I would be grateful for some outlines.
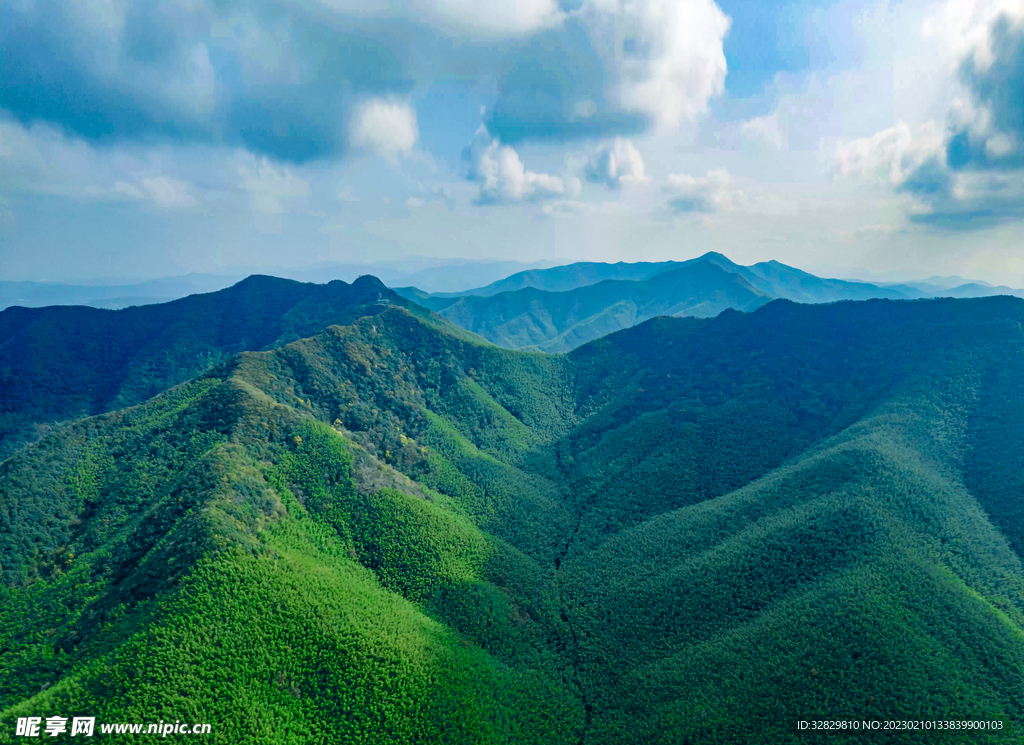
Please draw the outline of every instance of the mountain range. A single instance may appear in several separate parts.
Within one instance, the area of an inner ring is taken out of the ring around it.
[[[781,298],[803,303],[817,303],[878,298],[911,299],[942,296],[977,297],[1000,295],[1024,295],[1022,291],[979,284],[967,284],[947,289],[929,283],[886,285],[822,278],[772,260],[744,267],[717,253],[711,252],[690,261],[650,263],[582,263],[520,272],[486,286],[457,293],[426,293],[414,287],[396,288],[396,292],[501,346],[562,353],[604,335],[660,315],[710,317],[726,308],[749,311],[772,299]]]
[[[801,304],[776,299],[747,314],[728,309],[711,319],[658,317],[559,355],[502,349],[413,306],[390,301],[374,279],[316,290],[256,278],[235,294],[229,318],[245,326],[249,308],[269,307],[261,334],[197,330],[198,317],[165,331],[251,346],[139,404],[64,424],[0,464],[0,718],[90,715],[101,721],[212,722],[211,743],[710,743],[801,742],[798,720],[983,721],[986,729],[908,730],[887,741],[906,743],[1018,743],[1024,734],[1024,438],[1014,436],[1024,412],[1024,301],[1014,298]],[[318,292],[337,299],[330,312],[341,322],[301,339]]]
[[[172,386],[184,382],[238,352],[271,348],[317,333],[332,324],[343,324],[384,310],[389,304],[410,305],[369,275],[350,284],[338,280],[321,285],[255,275],[221,291],[194,295],[167,303],[113,310],[76,306],[32,308],[13,307],[0,312],[0,458],[40,433],[39,425],[135,405]]]
[[[194,294],[214,292],[229,287],[247,276],[255,273],[306,282],[324,284],[334,280],[352,282],[360,276],[371,274],[392,285],[412,283],[431,291],[453,291],[473,286],[481,281],[487,282],[524,269],[550,266],[550,262],[525,263],[513,261],[481,261],[410,258],[400,263],[356,264],[325,262],[303,267],[265,267],[258,271],[245,271],[236,267],[231,274],[193,274],[140,281],[108,280],[82,284],[24,281],[0,281],[0,310],[11,306],[42,307],[53,305],[84,305],[97,308],[116,309],[169,302]]]

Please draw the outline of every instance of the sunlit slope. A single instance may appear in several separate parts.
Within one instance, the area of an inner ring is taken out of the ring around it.
[[[411,481],[306,412],[277,404],[242,380],[210,378],[169,392],[141,407],[70,425],[2,465],[3,523],[0,539],[5,585],[0,614],[2,716],[92,714],[104,721],[190,720],[214,723],[213,742],[567,742],[582,719],[557,650],[562,632],[544,578],[551,570],[481,531],[446,497]],[[432,466],[451,480],[466,479],[441,456],[432,453]]]

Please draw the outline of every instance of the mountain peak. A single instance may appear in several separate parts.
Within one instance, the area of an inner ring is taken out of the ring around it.
[[[382,291],[388,291],[388,289],[380,279],[373,275],[369,274],[365,274],[360,276],[352,282],[352,287],[361,289],[368,288],[378,289]]]

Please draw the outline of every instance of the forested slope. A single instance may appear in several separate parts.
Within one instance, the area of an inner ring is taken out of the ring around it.
[[[112,311],[81,306],[13,307],[0,312],[0,459],[32,437],[33,425],[94,414],[136,404],[194,376],[241,351],[268,348],[315,334],[331,324],[346,323],[384,309],[377,299],[404,306],[409,304],[372,277],[363,277],[350,285],[339,281],[318,285],[256,275],[218,292],[190,296],[168,303]]]
[[[470,296],[441,302],[424,300],[426,305],[457,325],[506,348],[532,347],[548,352],[564,352],[612,332],[627,328],[658,315],[714,316],[726,309],[753,310],[771,299],[742,278],[706,260],[664,272],[646,281],[608,280],[567,292],[550,292],[528,289],[485,297]]]
[[[515,349],[531,348],[551,352],[567,352],[585,343],[660,315],[711,317],[726,309],[750,311],[778,297],[808,304],[877,298],[905,299],[909,296],[900,289],[819,277],[774,261],[745,266],[736,264],[720,253],[710,252],[700,257],[682,262],[600,264],[582,263],[520,273],[479,289],[460,293],[427,294],[414,287],[396,288],[398,294],[499,345]],[[913,289],[915,298],[923,294]]]
[[[1024,438],[1013,437],[1024,414],[1024,301],[995,299],[809,305],[775,301],[749,314],[727,311],[713,319],[660,317],[561,355],[508,351],[451,333],[398,307],[275,349],[243,353],[142,405],[66,425],[0,465],[0,650],[0,717],[89,714],[113,721],[177,719],[213,722],[212,742],[695,743],[818,742],[796,731],[797,718],[982,719],[1001,722],[1000,730],[906,732],[877,742],[1018,743],[1024,735],[1024,581],[1019,551]]]

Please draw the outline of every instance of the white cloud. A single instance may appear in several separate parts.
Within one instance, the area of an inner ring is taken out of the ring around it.
[[[95,197],[110,196],[111,190],[103,184],[101,174],[105,165],[96,151],[81,140],[67,137],[56,128],[40,124],[27,128],[15,122],[0,121],[0,190],[80,197]]]
[[[518,154],[512,147],[500,144],[498,140],[490,136],[485,127],[481,126],[477,131],[470,147],[470,178],[480,182],[479,202],[484,203],[514,202],[577,195],[581,188],[580,179],[573,177],[563,177],[526,170]]]
[[[413,4],[419,18],[430,21],[435,25],[457,32],[473,32],[477,35],[520,35],[557,24],[565,17],[555,0],[417,0]]]
[[[439,30],[456,35],[472,33],[476,36],[492,37],[515,36],[526,34],[558,23],[566,16],[555,0],[408,0],[403,4],[406,13],[421,23],[428,24]],[[334,11],[349,15],[367,17],[387,17],[395,15],[396,5],[388,0],[319,0],[320,4]]]
[[[251,205],[254,212],[266,214],[281,214],[284,210],[280,199],[307,197],[310,192],[308,183],[296,175],[286,166],[276,167],[265,157],[258,161],[250,154],[244,157],[244,163],[238,166],[238,173],[241,178],[240,187],[250,194]]]
[[[189,181],[167,175],[167,171],[174,166],[174,158],[165,158],[153,151],[145,161],[135,157],[130,150],[97,148],[78,138],[69,137],[60,131],[47,125],[36,125],[26,128],[16,123],[0,121],[0,191],[42,194],[67,198],[106,201],[123,201],[129,199],[167,209],[189,208],[198,204]]]
[[[921,166],[933,159],[945,160],[944,131],[934,122],[925,123],[914,133],[907,124],[901,122],[895,126],[879,132],[870,137],[854,139],[840,144],[834,155],[834,161],[841,175],[859,177],[870,182],[887,184],[893,187],[900,187]]]
[[[671,129],[686,121],[692,121],[707,111],[709,99],[723,92],[727,68],[723,42],[731,21],[712,0],[591,0],[581,10],[597,38],[595,48],[607,51],[609,68],[617,72],[617,88],[614,92],[622,109],[648,115],[662,128]]]
[[[650,179],[645,173],[644,163],[640,153],[630,140],[616,137],[613,141],[600,145],[591,156],[585,168],[584,172],[588,181],[605,184],[612,189],[618,188],[624,184],[647,183]]]
[[[371,99],[358,105],[353,113],[349,131],[349,141],[354,147],[367,150],[393,159],[399,155],[407,155],[411,153],[418,139],[418,130],[416,112],[409,104],[392,99]]]
[[[1024,20],[1024,0],[950,0],[927,18],[922,25],[923,36],[937,38],[945,44],[953,64],[958,66],[964,58],[972,58],[975,65],[984,72],[994,61],[991,44],[993,23],[1002,15],[1019,22]]]
[[[785,141],[777,113],[754,118],[745,122],[741,126],[741,130],[746,139],[765,143],[778,150],[784,149]]]
[[[561,199],[544,204],[542,210],[543,215],[547,217],[567,217],[576,216],[625,215],[631,212],[631,207],[617,202],[589,202]]]
[[[418,190],[425,195],[421,200],[424,204],[429,201],[440,201],[450,210],[454,209],[456,205],[456,200],[449,185],[441,183],[428,183],[418,182]]]
[[[117,181],[114,186],[114,191],[129,198],[137,200],[143,200],[147,197],[139,188],[129,183],[122,181]]]
[[[667,178],[666,192],[671,195],[669,206],[678,213],[744,212],[773,215],[794,214],[797,210],[796,205],[777,196],[769,194],[751,194],[737,186],[733,177],[723,168],[709,170],[702,178],[683,173],[670,174]]]
[[[159,176],[160,177],[143,178],[140,183],[143,189],[148,195],[159,207],[169,209],[193,207],[196,203],[196,199],[189,193],[189,186],[186,182],[169,177]]]

